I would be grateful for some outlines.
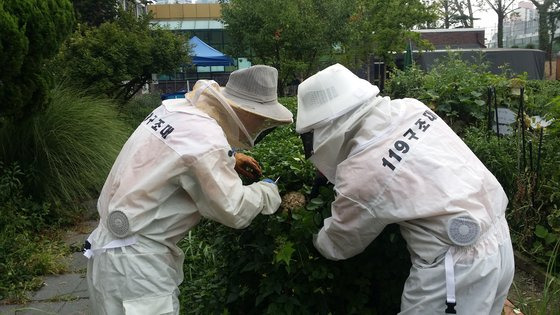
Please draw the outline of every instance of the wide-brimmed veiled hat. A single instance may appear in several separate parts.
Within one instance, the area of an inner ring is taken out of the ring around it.
[[[298,90],[298,107],[296,123],[296,132],[301,133],[307,132],[349,112],[363,104],[368,100],[378,95],[379,91],[378,87],[373,85],[367,81],[358,77],[347,68],[339,64],[334,64],[308,78],[299,85]]]
[[[236,106],[246,111],[268,118],[282,122],[289,123],[293,121],[293,115],[288,109],[278,102],[277,91],[278,71],[273,67],[262,65],[257,65],[247,68],[237,70],[231,73],[228,81],[225,87],[221,88],[221,93]]]

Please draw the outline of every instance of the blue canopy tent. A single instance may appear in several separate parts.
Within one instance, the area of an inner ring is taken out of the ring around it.
[[[197,37],[195,35],[188,41],[193,50],[192,61],[192,65],[199,67],[222,66],[229,66],[234,64],[233,60],[228,56],[213,48]],[[180,81],[176,80],[172,80],[173,84],[186,85],[186,89],[184,89],[170,93],[162,94],[161,97],[163,100],[167,99],[184,98],[186,92],[190,91],[190,85],[189,80],[182,80]],[[198,80],[198,70],[194,81]],[[210,72],[211,78],[213,74]]]
[[[215,49],[204,42],[194,35],[189,41],[190,44],[193,49],[194,53],[192,60],[192,63],[196,66],[228,66],[233,65],[233,60],[228,56]]]

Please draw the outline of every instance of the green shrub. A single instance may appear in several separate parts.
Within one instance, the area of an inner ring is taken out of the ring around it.
[[[146,116],[150,113],[156,108],[161,105],[161,99],[159,94],[152,93],[148,94],[137,95],[127,102],[119,107],[120,116],[127,124],[130,128],[135,129]]]
[[[185,251],[184,276],[184,281],[181,287],[180,303],[182,312],[189,314],[222,314],[226,304],[225,297],[227,285],[226,280],[223,276],[225,263],[225,257],[210,245],[219,240],[224,241],[229,241],[220,237],[219,233],[215,239],[215,223],[203,219],[201,223],[188,233],[187,237],[182,240],[179,245]]]
[[[486,100],[485,96],[489,85],[486,66],[484,63],[476,64],[471,64],[459,58],[456,54],[451,53],[446,57],[441,60],[429,71],[424,79],[424,86],[425,94],[420,96],[420,100],[432,107],[443,117],[452,123],[457,120],[467,123],[484,120],[486,111]]]
[[[423,85],[424,85],[425,72],[415,65],[403,71],[396,69],[390,74],[390,78],[385,85],[385,93],[393,99],[407,98],[418,98],[425,93]]]
[[[526,147],[525,159],[523,158],[522,139],[521,133],[517,132],[511,136],[499,137],[480,128],[468,128],[464,135],[464,140],[477,156],[496,177],[508,195],[509,201],[507,216],[511,229],[512,240],[516,249],[528,254],[539,264],[546,266],[551,259],[560,259],[560,257],[553,258],[553,250],[556,241],[560,239],[560,170],[558,163],[560,156],[560,143],[552,134],[544,133],[540,157],[538,153],[539,131],[529,129],[525,131]]]
[[[556,123],[554,123],[546,129],[550,134],[559,137],[560,135],[560,81],[556,81],[548,80],[544,81],[538,80],[532,80],[527,82],[526,88],[527,100],[527,111],[530,116],[539,115],[548,120],[554,119]]]
[[[194,305],[194,308],[184,308],[188,313],[195,309],[195,314],[219,314],[225,309],[232,314],[372,314],[397,313],[400,305],[400,295],[410,267],[408,253],[396,226],[389,226],[377,240],[368,247],[365,252],[351,259],[336,262],[327,260],[316,251],[311,242],[313,233],[317,231],[314,211],[301,209],[290,216],[286,213],[257,217],[249,227],[243,230],[234,230],[210,221],[201,229],[197,227],[195,234],[204,240],[198,248],[210,248],[219,261],[206,265],[196,264],[198,279],[186,280],[181,289],[184,305]],[[316,202],[326,208],[329,201],[319,198]],[[186,266],[194,260],[189,257],[189,247],[185,247],[187,258]]]
[[[487,120],[488,111],[488,88],[493,86],[496,90],[497,104],[502,107],[512,107],[511,103],[510,90],[512,76],[505,67],[502,75],[491,74],[482,54],[478,56],[478,60],[466,61],[461,59],[457,53],[449,52],[448,56],[438,60],[432,68],[425,73],[416,68],[411,68],[405,71],[395,70],[388,81],[386,93],[393,98],[402,98],[409,97],[418,99],[434,110],[447,121],[450,126],[457,132],[470,125],[477,125]]]
[[[319,230],[324,217],[330,216],[330,203],[335,197],[331,186],[322,188],[319,197],[308,202],[307,206],[289,211],[282,211],[270,216],[258,216],[247,229],[236,230],[211,222],[206,222],[195,229],[192,238],[181,244],[186,253],[185,272],[185,282],[181,287],[181,300],[185,312],[200,314],[312,314],[371,314],[398,313],[402,289],[410,267],[410,263],[405,244],[395,225],[388,227],[377,240],[368,247],[365,252],[351,259],[336,262],[325,259],[317,252],[312,243],[313,234]],[[303,156],[301,141],[291,126],[276,129],[249,153],[257,158],[263,167],[263,177],[275,178],[280,176],[279,185],[282,195],[294,189],[307,194],[315,174],[313,167]],[[295,98],[287,98],[279,101],[295,112]]]
[[[120,10],[118,16],[112,21],[108,21],[96,27],[82,25],[64,44],[50,66],[57,77],[68,78],[69,83],[78,88],[86,89],[94,95],[104,95],[122,101],[127,101],[140,91],[145,84],[151,80],[153,73],[165,73],[172,72],[183,64],[189,64],[191,48],[182,35],[160,27],[150,22],[150,15],[137,16],[132,12]]]
[[[9,163],[18,161],[23,168],[32,170],[25,182],[25,189],[38,199],[54,202],[76,202],[95,196],[95,192],[101,188],[114,160],[130,131],[117,117],[112,101],[84,96],[78,91],[63,88],[59,86],[52,91],[50,103],[44,111],[35,113],[32,117],[24,121],[4,120],[0,127],[0,159]]]
[[[20,302],[25,299],[25,291],[37,288],[42,284],[36,276],[52,273],[57,273],[63,270],[65,266],[60,263],[60,257],[68,253],[63,244],[50,240],[48,234],[43,232],[48,228],[53,228],[46,223],[46,217],[52,207],[47,203],[38,203],[33,201],[28,197],[24,195],[22,180],[25,174],[16,163],[6,167],[0,162],[0,254],[0,300],[4,299],[15,302]]]
[[[534,46],[536,45],[532,43],[528,43],[525,47],[527,49],[533,49],[537,48]]]
[[[479,158],[498,180],[504,189],[510,200],[512,200],[517,190],[517,179],[519,174],[518,167],[518,146],[516,137],[498,137],[494,134],[489,132],[484,128],[471,127],[466,129],[463,140],[475,154]]]
[[[0,115],[26,117],[36,110],[41,109],[48,99],[49,78],[45,70],[45,63],[58,52],[59,46],[72,31],[74,19],[72,4],[70,0],[20,0],[18,1],[0,1],[0,72]]]

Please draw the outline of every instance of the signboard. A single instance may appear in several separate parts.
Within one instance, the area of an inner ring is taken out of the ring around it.
[[[509,135],[513,133],[513,129],[512,124],[516,123],[516,113],[507,108],[497,108],[498,124],[496,124],[496,114],[493,115],[493,119],[492,130],[500,135]]]

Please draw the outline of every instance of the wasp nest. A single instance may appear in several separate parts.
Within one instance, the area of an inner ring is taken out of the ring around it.
[[[285,212],[297,210],[304,207],[305,205],[305,197],[302,193],[294,191],[293,192],[289,192],[285,194],[282,198],[282,201],[280,207],[281,211]]]

